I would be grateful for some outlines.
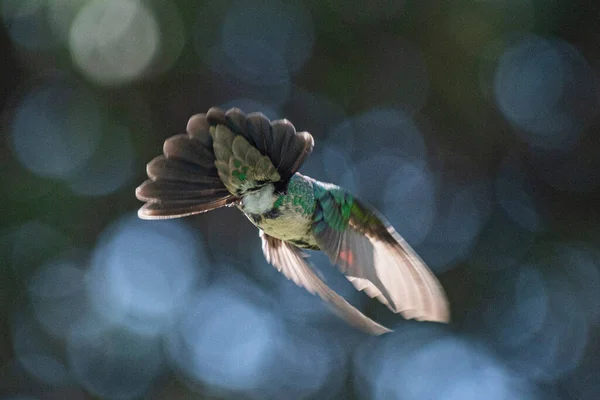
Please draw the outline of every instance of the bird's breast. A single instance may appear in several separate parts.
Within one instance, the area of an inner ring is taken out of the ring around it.
[[[267,234],[271,236],[294,244],[300,247],[309,248],[317,246],[311,233],[312,219],[303,214],[297,213],[292,210],[286,210],[282,208],[276,211],[258,216],[249,216],[250,220]]]
[[[317,248],[317,244],[314,240],[312,233],[312,221],[315,209],[315,203],[312,182],[305,177],[297,174],[290,181],[285,194],[280,194],[275,201],[272,208],[267,212],[259,214],[254,214],[246,212],[247,217],[259,228],[269,235],[276,238],[293,243],[299,247],[308,248]]]

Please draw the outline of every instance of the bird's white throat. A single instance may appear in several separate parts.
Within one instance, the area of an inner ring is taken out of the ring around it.
[[[276,199],[275,193],[275,188],[273,184],[267,184],[259,189],[251,192],[248,192],[242,196],[242,210],[247,213],[254,214],[262,214],[271,210]]]

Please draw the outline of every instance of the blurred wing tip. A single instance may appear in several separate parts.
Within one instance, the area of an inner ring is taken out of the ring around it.
[[[441,311],[433,317],[432,322],[446,323],[446,324],[451,322],[451,314],[447,302],[444,306],[443,310],[439,310]]]
[[[442,292],[430,299],[429,306],[423,307],[415,307],[401,308],[397,307],[397,309],[392,311],[396,313],[400,313],[405,319],[413,319],[419,321],[442,323],[449,323],[451,320],[451,315],[449,307],[449,303],[444,293]]]
[[[401,312],[403,316],[407,319],[414,319],[418,321],[441,323],[449,324],[451,320],[450,316],[450,312],[447,300],[444,299],[444,304],[439,304],[435,310],[429,310],[426,312],[422,312],[422,310],[402,310]]]

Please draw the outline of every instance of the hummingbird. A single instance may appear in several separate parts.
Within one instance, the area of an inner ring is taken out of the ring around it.
[[[339,186],[319,181],[299,173],[299,169],[314,147],[314,139],[309,132],[297,132],[293,124],[285,119],[271,121],[261,112],[246,114],[236,107],[226,111],[213,107],[205,113],[193,115],[188,121],[186,133],[173,136],[164,141],[163,154],[146,164],[148,179],[135,190],[136,197],[146,203],[138,211],[139,218],[152,220],[184,217],[234,205],[258,228],[265,259],[286,277],[330,304],[334,312],[353,326],[369,334],[378,335],[392,331],[364,314],[329,287],[308,263],[306,250],[323,251],[355,287],[407,319],[445,323],[449,321],[449,305],[442,286],[423,261],[380,213]]]

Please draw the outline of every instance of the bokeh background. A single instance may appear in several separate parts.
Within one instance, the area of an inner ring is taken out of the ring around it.
[[[13,400],[56,399],[496,399],[527,400],[600,398],[600,138],[599,133],[600,7],[596,1],[538,0],[193,1],[189,0],[1,0],[0,155],[0,398]],[[183,220],[152,222],[137,220],[134,188],[145,179],[145,163],[161,152],[163,139],[184,131],[188,117],[215,105],[262,112],[271,118],[286,118],[315,137],[316,149],[300,172],[343,186],[380,209],[437,273],[451,300],[453,320],[449,326],[405,321],[354,289],[322,255],[311,256],[329,284],[367,314],[397,331],[381,337],[367,337],[341,322],[322,302],[287,281],[263,260],[256,229],[236,210],[225,209]]]

